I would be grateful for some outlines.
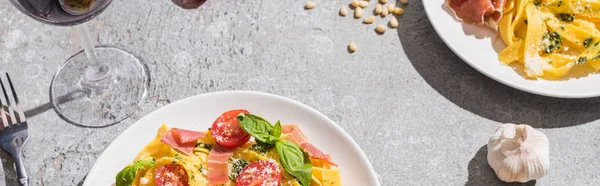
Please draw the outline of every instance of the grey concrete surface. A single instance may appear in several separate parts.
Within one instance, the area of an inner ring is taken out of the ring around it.
[[[524,185],[600,185],[600,99],[567,100],[538,96],[516,90],[496,82],[479,73],[458,58],[439,38],[429,23],[420,0],[411,0],[400,20],[400,27],[377,36],[374,31],[375,25],[365,25],[350,17],[338,17],[339,8],[348,4],[350,0],[315,0],[317,8],[308,11],[303,9],[304,1],[280,0],[261,0],[209,1],[196,10],[182,10],[167,0],[115,0],[108,10],[88,23],[97,43],[122,47],[138,55],[148,63],[152,77],[149,96],[138,113],[121,124],[99,129],[81,128],[62,121],[48,104],[48,90],[52,76],[69,56],[82,49],[74,29],[40,24],[20,13],[7,1],[0,1],[0,71],[10,72],[23,98],[29,118],[31,137],[24,154],[32,185],[76,185],[82,182],[95,160],[109,143],[132,123],[146,114],[173,101],[203,93],[224,90],[256,90],[285,96],[307,104],[328,115],[350,134],[365,152],[384,185],[509,185],[498,180],[487,164],[485,144],[497,125],[505,122],[526,123],[539,128],[549,137],[551,145],[551,170],[544,178]],[[0,185],[14,185],[15,175],[11,159],[1,152],[3,169],[0,173]],[[359,48],[350,55],[345,48],[350,41],[355,41]],[[387,23],[378,17],[377,23]]]

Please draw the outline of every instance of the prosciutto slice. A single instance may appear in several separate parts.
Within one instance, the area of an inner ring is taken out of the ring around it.
[[[289,141],[301,147],[311,158],[320,159],[325,161],[332,165],[337,166],[337,165],[328,154],[326,154],[321,151],[309,142],[305,135],[304,135],[300,129],[300,128],[295,125],[286,125],[282,127],[282,134],[281,139],[284,139]]]
[[[161,142],[170,146],[177,151],[186,155],[191,155],[198,139],[205,136],[205,133],[181,129],[174,128],[170,130],[164,135],[160,138]]]
[[[178,142],[173,135],[172,131],[170,129],[165,135],[160,138],[161,142],[170,146],[177,151],[181,153],[186,155],[190,155],[192,154],[195,143],[182,144]]]
[[[457,18],[465,22],[480,25],[485,23],[489,21],[490,22],[495,24],[497,22],[501,19],[503,10],[506,0],[446,0],[446,5],[453,11]]]
[[[171,130],[173,135],[178,142],[182,144],[193,143],[195,144],[200,138],[204,138],[206,135],[205,133],[196,131],[182,129],[176,128],[172,128]]]
[[[210,185],[221,184],[227,183],[229,179],[228,174],[229,176],[228,162],[229,158],[233,156],[234,148],[229,148],[225,147],[215,144],[210,152],[208,156],[208,161],[207,168],[208,166],[207,175],[207,180]]]

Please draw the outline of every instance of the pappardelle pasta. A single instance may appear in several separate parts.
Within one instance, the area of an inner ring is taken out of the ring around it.
[[[340,172],[336,164],[329,155],[324,153],[311,144],[297,125],[281,125],[279,121],[274,125],[262,118],[242,109],[228,111],[219,116],[208,130],[204,132],[174,128],[169,129],[164,123],[160,128],[155,138],[143,148],[132,162],[116,175],[116,186],[203,186],[207,185],[240,186],[260,186],[265,185],[272,186],[341,186]]]
[[[562,78],[572,73],[574,69],[588,73],[600,70],[600,1],[596,0],[507,0],[503,12],[503,16],[498,23],[498,29],[502,39],[507,46],[499,54],[500,61],[507,65],[519,61],[524,67],[524,73],[526,77],[533,78],[556,79]]]

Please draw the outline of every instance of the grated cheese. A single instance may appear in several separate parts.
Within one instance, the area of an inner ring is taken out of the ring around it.
[[[147,178],[143,177],[141,178],[140,179],[140,183],[144,185],[148,184],[149,180]]]
[[[543,75],[543,71],[548,62],[544,59],[537,55],[532,56],[534,57],[526,58],[525,61],[525,67],[526,67],[525,71],[528,75],[539,76]]]
[[[543,42],[545,46],[547,46],[551,45],[550,40],[547,38],[545,38],[541,41]]]

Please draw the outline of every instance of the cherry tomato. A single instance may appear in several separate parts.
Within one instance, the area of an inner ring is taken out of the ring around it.
[[[237,116],[241,113],[249,114],[249,111],[241,109],[236,110],[231,110],[224,113],[216,119],[211,127],[211,133],[213,137],[219,145],[233,148],[241,146],[247,142],[248,142],[251,136],[243,130],[240,126],[238,121]]]
[[[243,168],[240,172],[236,180],[236,186],[252,186],[273,185],[280,185],[282,173],[278,166],[275,162],[271,160],[271,161],[260,160],[251,163]]]
[[[175,164],[169,164],[158,167],[155,172],[155,181],[157,186],[189,186],[188,177],[186,171],[181,165]]]

